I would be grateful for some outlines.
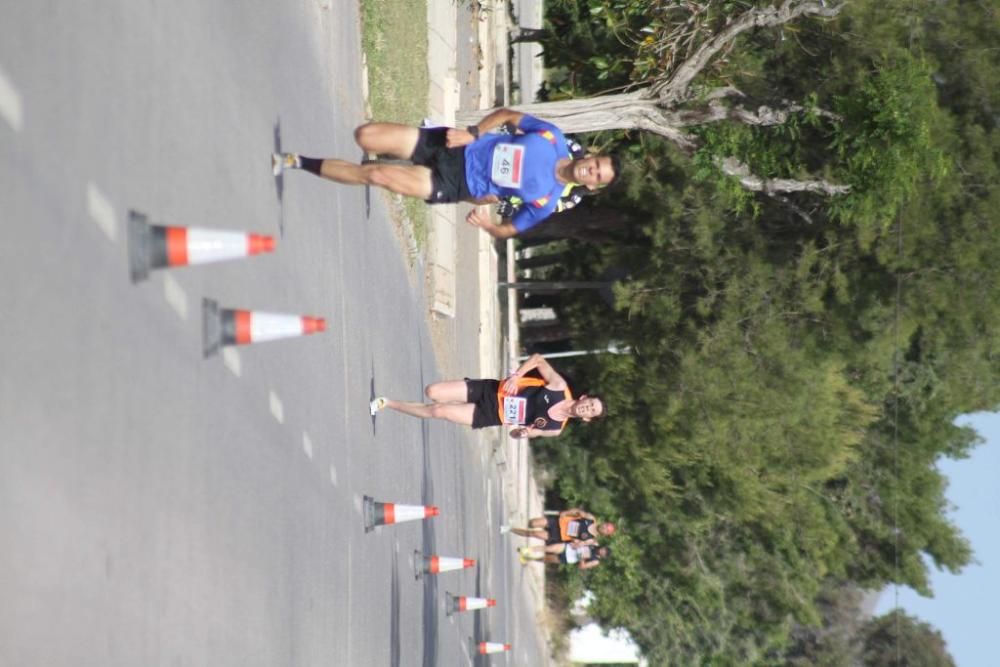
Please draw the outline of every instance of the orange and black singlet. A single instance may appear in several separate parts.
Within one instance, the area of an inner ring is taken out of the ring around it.
[[[573,398],[569,388],[559,391],[547,389],[543,379],[531,377],[518,378],[518,389],[515,395],[506,395],[503,390],[503,382],[500,383],[497,394],[499,420],[504,424],[532,427],[541,430],[563,430],[567,420],[558,421],[551,418],[548,413],[551,407],[564,400]]]
[[[586,518],[566,516],[549,516],[547,522],[548,535],[546,544],[554,544],[564,542],[570,542],[574,540],[587,541],[597,537],[590,531],[595,522]]]

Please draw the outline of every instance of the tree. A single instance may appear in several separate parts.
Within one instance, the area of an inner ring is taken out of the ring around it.
[[[955,663],[940,632],[924,622],[899,610],[874,619],[862,630],[863,642],[860,663],[866,667],[954,667]]]

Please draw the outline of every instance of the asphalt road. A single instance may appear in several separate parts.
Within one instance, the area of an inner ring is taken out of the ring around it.
[[[541,645],[509,547],[494,530],[505,512],[489,457],[462,428],[387,415],[369,418],[366,404],[373,393],[418,399],[423,385],[437,378],[419,272],[409,268],[381,197],[366,219],[363,191],[331,185],[302,172],[274,180],[267,159],[274,148],[356,159],[351,129],[362,121],[358,17],[356,2],[79,0],[2,3],[0,15],[0,477],[0,666],[175,665],[543,665]],[[140,210],[158,224],[190,225],[275,234],[277,252],[244,260],[156,272],[144,283],[130,283],[125,223],[128,209]],[[329,329],[321,335],[245,347],[203,360],[201,302],[206,296],[228,307],[326,316]],[[393,502],[438,504],[441,517],[364,534],[360,507],[365,494]],[[410,560],[414,551],[478,558],[477,568],[416,582]],[[444,614],[444,591],[500,598],[500,608],[451,618]],[[514,642],[514,653],[480,660],[469,655],[470,639]]]

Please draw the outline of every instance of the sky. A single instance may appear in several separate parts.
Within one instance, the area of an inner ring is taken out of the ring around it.
[[[995,667],[999,664],[996,649],[997,634],[1000,630],[1000,617],[997,613],[997,602],[1000,598],[1000,413],[979,413],[959,419],[959,423],[972,425],[985,441],[973,450],[969,458],[957,461],[941,458],[938,469],[950,479],[946,495],[951,505],[949,516],[970,542],[973,550],[973,562],[957,575],[931,568],[931,582],[934,598],[923,598],[907,587],[899,587],[898,603],[907,613],[931,624],[943,633],[949,650],[959,667]],[[877,615],[892,610],[896,603],[896,590],[891,587],[884,591],[876,609]]]

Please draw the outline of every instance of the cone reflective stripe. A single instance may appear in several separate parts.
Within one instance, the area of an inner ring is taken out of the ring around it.
[[[474,567],[477,563],[474,559],[433,555],[423,555],[419,551],[414,553],[415,561],[416,578],[420,578],[424,574],[429,574],[436,575],[448,571],[457,570]]]
[[[433,555],[426,558],[428,561],[427,572],[431,574],[438,574],[442,572],[467,568],[474,567],[476,563],[475,559],[471,559],[456,557],[449,557]]]
[[[496,601],[495,599],[461,596],[457,598],[458,607],[458,611],[473,611],[496,606]]]
[[[243,345],[311,334],[324,331],[326,327],[325,319],[316,317],[245,310],[219,308],[216,301],[205,298],[203,302],[203,323],[204,353],[206,357],[216,352],[220,346],[235,345]]]
[[[237,231],[191,227],[151,225],[144,214],[130,210],[128,229],[131,276],[133,282],[145,280],[151,269],[178,267],[240,258],[273,251],[275,246],[274,237]]]
[[[325,330],[325,320],[321,318],[246,310],[222,309],[220,313],[223,330],[223,344],[243,345],[311,334]]]
[[[496,606],[496,600],[490,598],[459,596],[455,596],[446,592],[446,598],[448,603],[447,610],[448,615],[454,612],[462,612],[479,610]]]
[[[479,655],[505,652],[511,650],[512,644],[491,642],[479,642]]]
[[[363,509],[365,520],[365,531],[369,532],[379,525],[389,525],[406,521],[421,520],[439,515],[439,509],[435,506],[409,505],[379,502],[368,496],[364,496],[364,505]]]

